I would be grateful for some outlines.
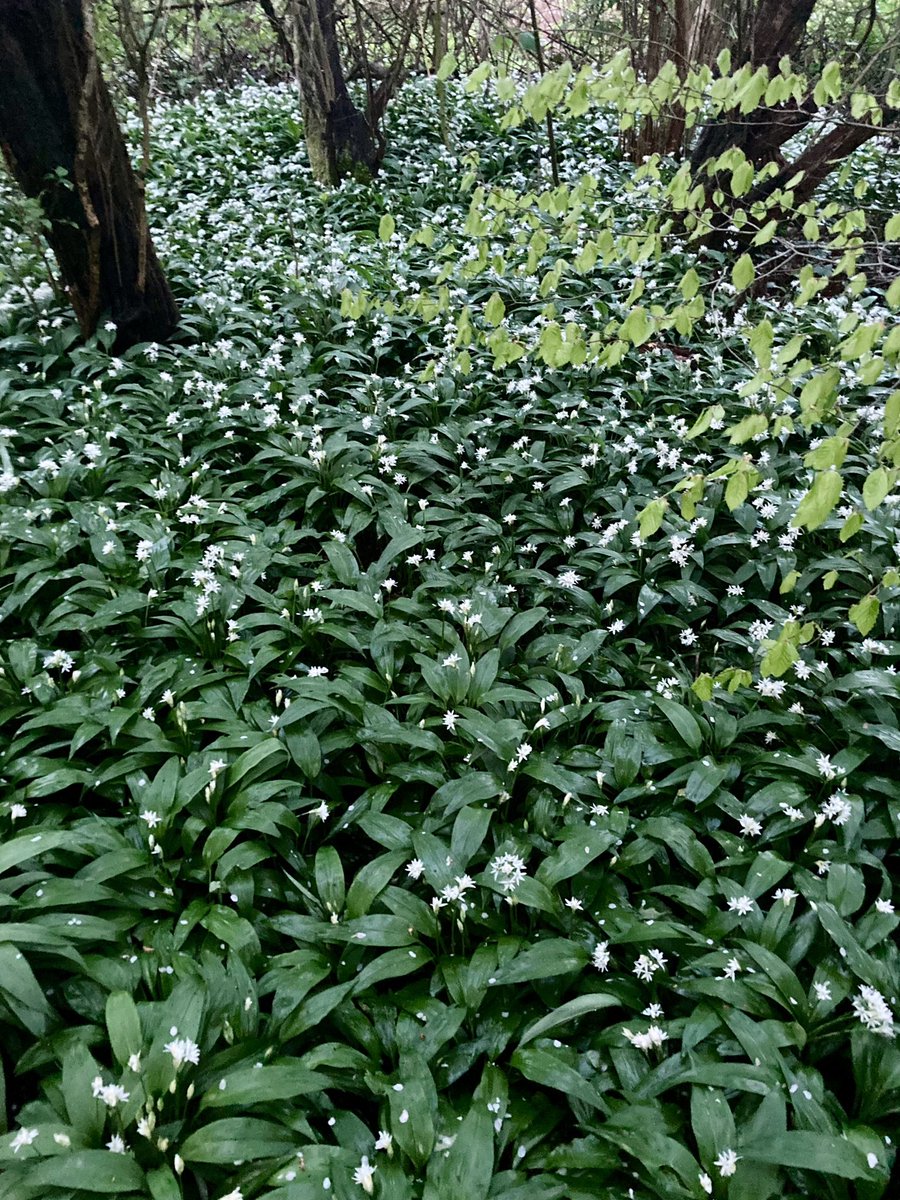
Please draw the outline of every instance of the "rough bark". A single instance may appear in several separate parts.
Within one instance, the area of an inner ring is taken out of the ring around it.
[[[178,311],[150,240],[143,201],[97,60],[87,0],[0,0],[0,150],[24,193],[40,200],[48,222],[47,235],[83,333],[91,333],[104,315],[117,324],[116,349],[122,349],[141,341],[165,341],[177,327]]]
[[[691,163],[694,171],[711,158],[715,158],[731,147],[738,147],[757,165],[771,159],[775,151],[809,122],[814,109],[807,105],[786,105],[775,109],[760,107],[742,118],[717,122],[707,127],[698,140],[691,154]],[[796,55],[801,43],[817,0],[760,0],[754,13],[749,44],[739,46],[734,58],[735,66],[748,64],[754,69],[765,67],[774,74],[782,57]]]
[[[791,178],[802,171],[803,177],[791,190],[795,207],[805,204],[821,184],[847,157],[871,138],[884,134],[884,127],[861,122],[837,125],[811,143],[795,160],[782,166],[778,174],[753,189],[747,199],[750,203],[767,197],[786,185]],[[885,113],[886,122],[895,119],[897,115],[889,110]]]
[[[294,60],[302,102],[307,148],[314,175],[320,182],[332,184],[349,175],[370,177],[377,172],[384,150],[365,115],[355,108],[350,98],[340,60],[335,24],[334,0],[294,0]]]

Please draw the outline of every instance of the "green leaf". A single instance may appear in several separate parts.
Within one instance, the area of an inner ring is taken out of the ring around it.
[[[329,1086],[330,1081],[328,1077],[295,1064],[279,1065],[275,1064],[224,1072],[203,1096],[200,1108],[246,1106],[319,1093]]]
[[[870,511],[878,507],[890,492],[892,485],[891,475],[882,467],[878,467],[867,476],[863,488],[863,498],[866,506]]]
[[[344,904],[345,886],[343,867],[337,850],[331,846],[321,846],[316,854],[315,865],[316,888],[319,896],[329,913],[340,914]]]
[[[534,33],[527,30],[520,30],[518,37],[520,46],[528,53],[536,56],[538,48],[538,43]]]
[[[380,219],[378,232],[380,240],[384,243],[389,243],[396,230],[396,222],[394,217],[389,213],[384,213]]]
[[[579,996],[559,1006],[528,1027],[519,1039],[518,1046],[521,1047],[538,1038],[544,1036],[552,1030],[587,1013],[599,1011],[605,1008],[623,1004],[619,997],[606,993],[592,993]]]
[[[646,310],[640,305],[631,310],[626,319],[622,324],[619,333],[621,338],[630,342],[634,346],[639,346],[649,339],[654,329],[654,324]]]
[[[126,1066],[131,1055],[140,1053],[143,1041],[139,1015],[131,995],[123,991],[110,993],[106,1005],[106,1022],[111,1047],[116,1058],[121,1066]]]
[[[88,1194],[111,1194],[143,1191],[145,1173],[130,1155],[101,1150],[83,1150],[76,1153],[60,1154],[29,1165],[27,1180],[28,1188],[60,1188],[69,1193],[73,1190],[82,1190]]]
[[[436,77],[438,81],[442,82],[446,81],[455,70],[458,64],[456,55],[451,51],[447,51],[442,58],[437,70]]]
[[[582,947],[568,940],[559,938],[549,938],[533,945],[520,952],[507,967],[497,970],[497,983],[506,984],[529,982],[582,970],[589,960],[588,952]]]
[[[296,1146],[296,1136],[291,1130],[264,1120],[243,1116],[218,1120],[191,1133],[180,1145],[179,1152],[185,1161],[233,1166],[237,1160],[253,1161],[292,1155]]]
[[[45,991],[35,976],[27,960],[17,947],[11,944],[0,944],[0,996],[23,1026],[36,1036],[41,1036],[47,1033],[56,1019],[54,1012],[47,1000]]]
[[[749,254],[745,253],[737,260],[732,270],[732,283],[736,291],[742,292],[755,280],[755,267],[752,259]],[[746,164],[750,169],[752,175],[752,164]]]
[[[368,913],[374,900],[387,887],[397,870],[406,860],[408,856],[403,850],[395,850],[379,856],[362,866],[350,884],[346,899],[346,914],[348,919],[356,919]]]
[[[884,238],[887,241],[896,241],[900,240],[900,213],[896,213],[889,218],[885,225]]]
[[[828,470],[816,475],[813,483],[801,500],[792,522],[793,527],[805,527],[812,530],[823,524],[839,501],[841,495],[843,483],[840,473],[834,470]]]
[[[0,874],[19,864],[46,852],[65,847],[71,850],[77,849],[77,845],[73,834],[69,832],[40,832],[8,840],[0,846]]]
[[[846,1179],[859,1179],[872,1175],[862,1151],[846,1139],[821,1133],[805,1131],[789,1131],[757,1143],[750,1142],[741,1146],[741,1155],[749,1163],[767,1163],[784,1167],[809,1170]]]
[[[183,1193],[175,1175],[168,1166],[162,1166],[147,1173],[146,1182],[153,1200],[182,1200]]]
[[[665,513],[668,507],[668,502],[665,497],[658,497],[648,503],[638,515],[640,537],[644,541],[653,536],[661,527]]]
[[[433,1078],[423,1059],[417,1055],[402,1054],[399,1073],[400,1090],[391,1087],[388,1093],[391,1116],[391,1130],[398,1145],[419,1168],[425,1165],[432,1153],[435,1138],[434,1119],[437,1109],[437,1096]]]
[[[702,747],[703,735],[700,725],[692,713],[683,704],[657,696],[655,701],[656,705],[672,725],[686,745],[697,754]]]
[[[517,1049],[511,1058],[511,1065],[520,1071],[527,1079],[542,1086],[552,1088],[603,1112],[608,1112],[606,1103],[595,1087],[566,1062],[562,1055],[551,1048],[546,1049],[530,1047]]]
[[[768,427],[768,419],[766,415],[761,413],[753,413],[745,417],[729,429],[729,440],[732,445],[741,444],[766,432]]]
[[[716,1156],[725,1148],[735,1146],[737,1141],[735,1123],[724,1090],[703,1086],[693,1086],[691,1090],[691,1126],[700,1154],[701,1160],[707,1168],[711,1168]]]
[[[876,624],[880,610],[880,603],[876,595],[870,594],[861,599],[850,608],[848,615],[850,620],[864,637],[868,635]]]
[[[485,318],[490,325],[497,326],[503,321],[506,311],[504,302],[498,292],[494,291],[484,307],[484,312]]]

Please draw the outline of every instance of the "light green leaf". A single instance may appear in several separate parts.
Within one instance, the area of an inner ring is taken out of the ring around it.
[[[833,469],[817,474],[812,485],[801,500],[792,522],[793,527],[805,527],[810,530],[817,528],[826,520],[840,499],[843,484],[841,474]]]
[[[880,603],[876,595],[871,594],[864,597],[850,608],[848,615],[850,620],[864,637],[868,635],[876,624],[880,610]]]
[[[752,259],[749,254],[745,253],[737,261],[732,270],[732,283],[738,293],[743,291],[755,280],[755,267]],[[750,168],[752,174],[752,164],[747,164]]]

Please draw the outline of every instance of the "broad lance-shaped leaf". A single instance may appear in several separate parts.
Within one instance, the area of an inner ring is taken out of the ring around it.
[[[106,1006],[106,1020],[110,1043],[114,1054],[120,1065],[125,1066],[132,1055],[140,1053],[142,1046],[142,1033],[139,1015],[133,999],[129,993],[122,991],[110,993]]]
[[[838,503],[841,495],[843,483],[840,473],[835,470],[826,470],[817,475],[812,485],[801,500],[792,522],[793,526],[799,528],[804,526],[811,531],[823,524]]]
[[[863,1152],[847,1139],[820,1133],[798,1130],[781,1133],[775,1137],[741,1146],[741,1155],[749,1163],[766,1163],[784,1167],[808,1170],[845,1179],[858,1179],[875,1176]]]
[[[27,1183],[29,1195],[43,1194],[49,1196],[56,1193],[49,1189],[65,1189],[65,1194],[70,1195],[74,1190],[88,1195],[97,1194],[143,1193],[144,1171],[130,1155],[115,1153],[105,1150],[84,1150],[73,1154],[59,1154],[29,1165]]]
[[[518,1044],[521,1047],[559,1027],[585,1014],[599,1011],[605,1008],[619,1005],[623,1002],[617,997],[608,993],[594,993],[580,996],[560,1006],[528,1027],[522,1035]]]
[[[215,1121],[194,1131],[180,1145],[179,1152],[184,1161],[228,1165],[240,1160],[256,1160],[281,1157],[293,1153],[297,1139],[292,1130],[268,1121],[243,1116]]]

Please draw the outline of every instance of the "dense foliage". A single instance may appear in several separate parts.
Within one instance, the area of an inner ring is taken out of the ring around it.
[[[559,125],[565,205],[542,193],[542,140],[532,123],[501,132],[502,108],[490,92],[472,99],[453,86],[449,151],[433,84],[412,84],[395,104],[381,191],[350,182],[327,194],[311,185],[290,91],[255,87],[160,110],[149,195],[153,226],[185,311],[183,344],[109,355],[112,330],[81,346],[27,236],[10,233],[0,372],[0,784],[0,1027],[10,1132],[0,1139],[1,1200],[118,1195],[168,1200],[302,1200],[372,1194],[390,1200],[888,1197],[900,1103],[895,887],[900,833],[897,470],[886,449],[898,406],[896,350],[871,367],[873,343],[848,346],[856,330],[892,323],[884,295],[873,287],[736,301],[727,251],[700,256],[676,236],[639,266],[645,302],[694,304],[686,333],[633,330],[612,363],[591,362],[590,338],[635,312],[635,263],[598,254],[575,272],[556,271],[613,212],[621,229],[658,196],[617,154],[612,120],[601,108]],[[834,189],[896,210],[897,170],[874,144]],[[800,365],[788,384],[758,383],[766,364]]]

